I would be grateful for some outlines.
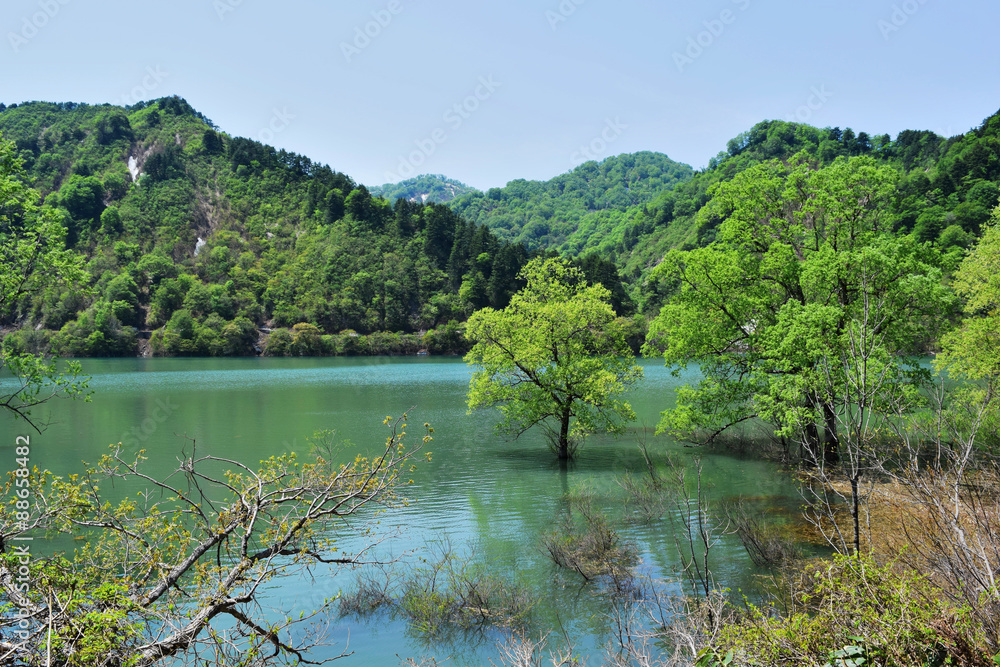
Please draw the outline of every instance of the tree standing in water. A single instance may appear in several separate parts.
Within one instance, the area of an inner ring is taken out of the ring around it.
[[[469,319],[466,336],[476,343],[465,359],[477,369],[471,380],[468,395],[468,408],[497,407],[502,416],[497,429],[517,437],[535,425],[547,428],[553,447],[561,461],[572,457],[578,437],[595,432],[619,433],[636,414],[622,396],[642,376],[610,304],[610,292],[601,285],[588,285],[580,271],[559,258],[538,259],[526,265],[519,276],[527,283],[503,310],[484,308]]]

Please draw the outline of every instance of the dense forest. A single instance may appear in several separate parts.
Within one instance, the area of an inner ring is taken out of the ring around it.
[[[817,168],[831,164],[839,157],[867,156],[894,168],[898,175],[890,213],[894,230],[960,255],[972,245],[1000,196],[1000,116],[995,115],[967,134],[946,138],[929,131],[903,130],[894,140],[887,134],[871,135],[848,128],[821,128],[781,121],[764,121],[729,141],[725,150],[712,159],[706,169],[696,172],[655,153],[623,155],[585,164],[548,182],[518,180],[484,193],[470,193],[447,202],[450,207],[468,219],[491,228],[500,238],[519,240],[531,248],[554,250],[568,257],[594,253],[617,264],[633,300],[646,316],[654,317],[671,287],[647,280],[649,272],[672,248],[690,249],[711,244],[722,220],[710,205],[717,184],[731,181],[737,174],[772,159],[787,160],[802,152]],[[432,181],[422,183],[423,191],[431,191]]]
[[[641,321],[653,318],[676,286],[652,270],[671,249],[692,249],[710,244],[726,214],[711,202],[720,185],[757,164],[799,156],[819,169],[842,157],[868,156],[897,173],[889,214],[894,231],[940,248],[956,262],[977,239],[1000,195],[1000,115],[964,135],[946,138],[927,131],[903,131],[896,137],[766,120],[736,138],[701,172],[649,151],[589,162],[547,182],[518,180],[483,193],[439,176],[426,176],[371,191],[343,173],[299,155],[227,134],[180,98],[170,97],[128,107],[36,102],[0,107],[0,132],[23,167],[25,181],[62,217],[69,247],[85,256],[89,282],[84,289],[64,289],[26,296],[2,326],[13,350],[73,356],[415,353],[464,351],[460,324],[481,307],[503,307],[522,285],[516,275],[532,255],[557,253],[575,259],[590,280],[604,283],[615,295],[615,306],[622,317],[638,313],[634,334],[642,339]]]
[[[493,188],[485,193],[476,192],[458,198],[448,206],[470,221],[490,227],[501,238],[521,242],[531,249],[542,248],[555,249],[571,256],[579,255],[587,244],[585,239],[599,230],[612,225],[627,209],[648,203],[660,193],[690,179],[694,172],[688,165],[677,163],[660,153],[642,152],[607,158],[601,162],[587,162],[562,175],[544,182],[519,179],[510,182],[503,188]]]
[[[455,326],[479,307],[504,305],[518,285],[516,275],[529,256],[521,245],[501,242],[489,229],[468,224],[444,206],[378,198],[344,174],[304,157],[224,134],[180,98],[167,98],[125,109],[108,106],[36,103],[5,107],[0,115],[0,130],[23,165],[26,179],[61,216],[70,247],[86,256],[89,286],[26,296],[5,326],[20,329],[6,339],[18,351],[46,351],[69,356],[136,355],[147,336],[153,354],[236,355],[260,353],[267,332],[267,354],[299,354],[448,351],[460,344]],[[430,330],[430,336],[405,336]]]
[[[820,129],[805,125],[778,121],[765,121],[728,142],[727,150],[712,160],[708,168],[670,191],[664,192],[651,204],[630,209],[614,225],[585,236],[581,251],[595,249],[617,260],[627,276],[635,279],[670,248],[704,246],[713,240],[721,220],[707,205],[714,194],[713,185],[731,178],[752,166],[771,159],[787,159],[802,151],[819,166],[828,165],[839,157],[869,156],[894,167],[899,174],[892,210],[893,228],[902,233],[914,232],[918,240],[950,248],[967,248],[977,236],[1000,195],[1000,116],[994,115],[972,132],[947,139],[928,131],[903,131],[893,140],[886,134],[873,137],[864,132],[835,128]]]

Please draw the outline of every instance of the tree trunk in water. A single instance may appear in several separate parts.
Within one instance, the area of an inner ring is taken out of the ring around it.
[[[570,458],[568,434],[569,430],[570,413],[567,409],[561,416],[560,434],[558,444],[558,456],[559,460],[564,461]]]

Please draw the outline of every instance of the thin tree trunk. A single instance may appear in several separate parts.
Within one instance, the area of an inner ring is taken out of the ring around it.
[[[817,423],[810,421],[805,426],[805,435],[803,443],[800,449],[800,457],[806,466],[812,468],[818,467],[819,463],[818,457],[819,435]]]
[[[851,478],[852,508],[852,512],[854,535],[854,556],[857,557],[860,553],[860,528],[859,517],[860,513],[859,509],[860,501],[858,476],[856,475]]]

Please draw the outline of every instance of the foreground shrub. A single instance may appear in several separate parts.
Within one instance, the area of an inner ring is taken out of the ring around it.
[[[768,667],[778,666],[877,665],[892,667],[959,665],[970,667],[993,665],[982,632],[970,618],[967,609],[946,606],[939,591],[922,576],[910,570],[898,571],[891,565],[882,566],[865,557],[836,556],[830,561],[823,561],[805,570],[793,598],[794,608],[784,616],[752,605],[747,605],[747,612],[724,627],[711,646],[702,651],[696,664],[700,667],[721,664]]]

